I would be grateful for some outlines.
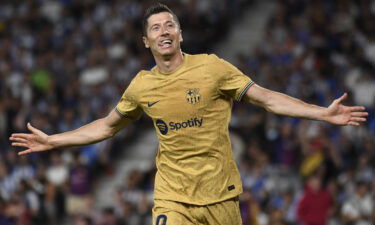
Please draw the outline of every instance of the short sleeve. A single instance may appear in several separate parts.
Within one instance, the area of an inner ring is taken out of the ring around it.
[[[240,101],[246,92],[254,83],[249,77],[244,74],[237,68],[231,64],[224,60],[217,57],[216,62],[218,66],[216,68],[217,72],[221,74],[219,80],[218,86],[219,84],[219,91],[224,94],[238,101]]]
[[[127,89],[125,91],[118,103],[115,109],[120,115],[129,118],[133,120],[139,119],[142,114],[142,109],[140,108],[138,103],[136,99],[136,92],[134,89],[134,85],[131,83]]]

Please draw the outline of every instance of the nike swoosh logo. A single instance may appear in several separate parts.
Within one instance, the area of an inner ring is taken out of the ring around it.
[[[149,101],[147,105],[149,107],[151,107],[160,101],[161,100],[154,102],[151,103]]]

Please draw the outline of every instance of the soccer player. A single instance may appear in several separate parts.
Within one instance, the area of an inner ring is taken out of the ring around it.
[[[256,84],[234,66],[215,55],[189,55],[181,51],[180,44],[183,40],[180,26],[177,16],[165,5],[155,4],[146,11],[143,22],[144,35],[143,40],[145,47],[150,49],[157,65],[149,71],[140,71],[130,84],[115,108],[105,117],[92,122],[75,130],[49,136],[28,123],[27,127],[31,133],[19,133],[11,135],[12,145],[27,148],[18,154],[23,155],[63,147],[86,145],[98,142],[113,136],[120,130],[126,127],[130,122],[139,118],[143,112],[152,118],[159,141],[159,149],[156,158],[157,172],[155,180],[153,218],[153,225],[241,225],[238,197],[242,190],[240,175],[233,159],[228,131],[228,126],[231,113],[232,100],[243,100],[263,107],[268,111],[281,115],[324,121],[338,125],[349,125],[356,126],[365,121],[367,114],[361,106],[348,107],[341,104],[348,95],[345,94],[332,102],[328,108],[308,104],[286,95],[263,88]]]

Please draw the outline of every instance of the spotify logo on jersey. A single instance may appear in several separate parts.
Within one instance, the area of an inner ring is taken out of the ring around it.
[[[169,122],[169,124],[166,123],[162,120],[158,119],[155,123],[159,130],[161,134],[166,135],[168,132],[168,130],[175,131],[182,129],[194,127],[201,127],[203,124],[203,119],[201,118],[192,118],[185,121],[177,122]]]
[[[158,119],[157,121],[156,119],[156,125],[158,128],[161,134],[166,135],[168,132],[168,127],[166,123],[162,120]]]

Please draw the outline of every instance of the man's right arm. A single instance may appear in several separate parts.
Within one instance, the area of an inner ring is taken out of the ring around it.
[[[18,153],[20,155],[28,154],[29,153],[50,150],[55,148],[77,146],[93,144],[114,136],[119,131],[127,126],[132,120],[121,116],[114,108],[106,117],[96,120],[77,129],[62,133],[52,135],[48,135],[32,126],[28,122],[27,126],[31,133],[16,133],[11,135],[10,139],[12,142],[12,146],[23,147],[27,149]]]

